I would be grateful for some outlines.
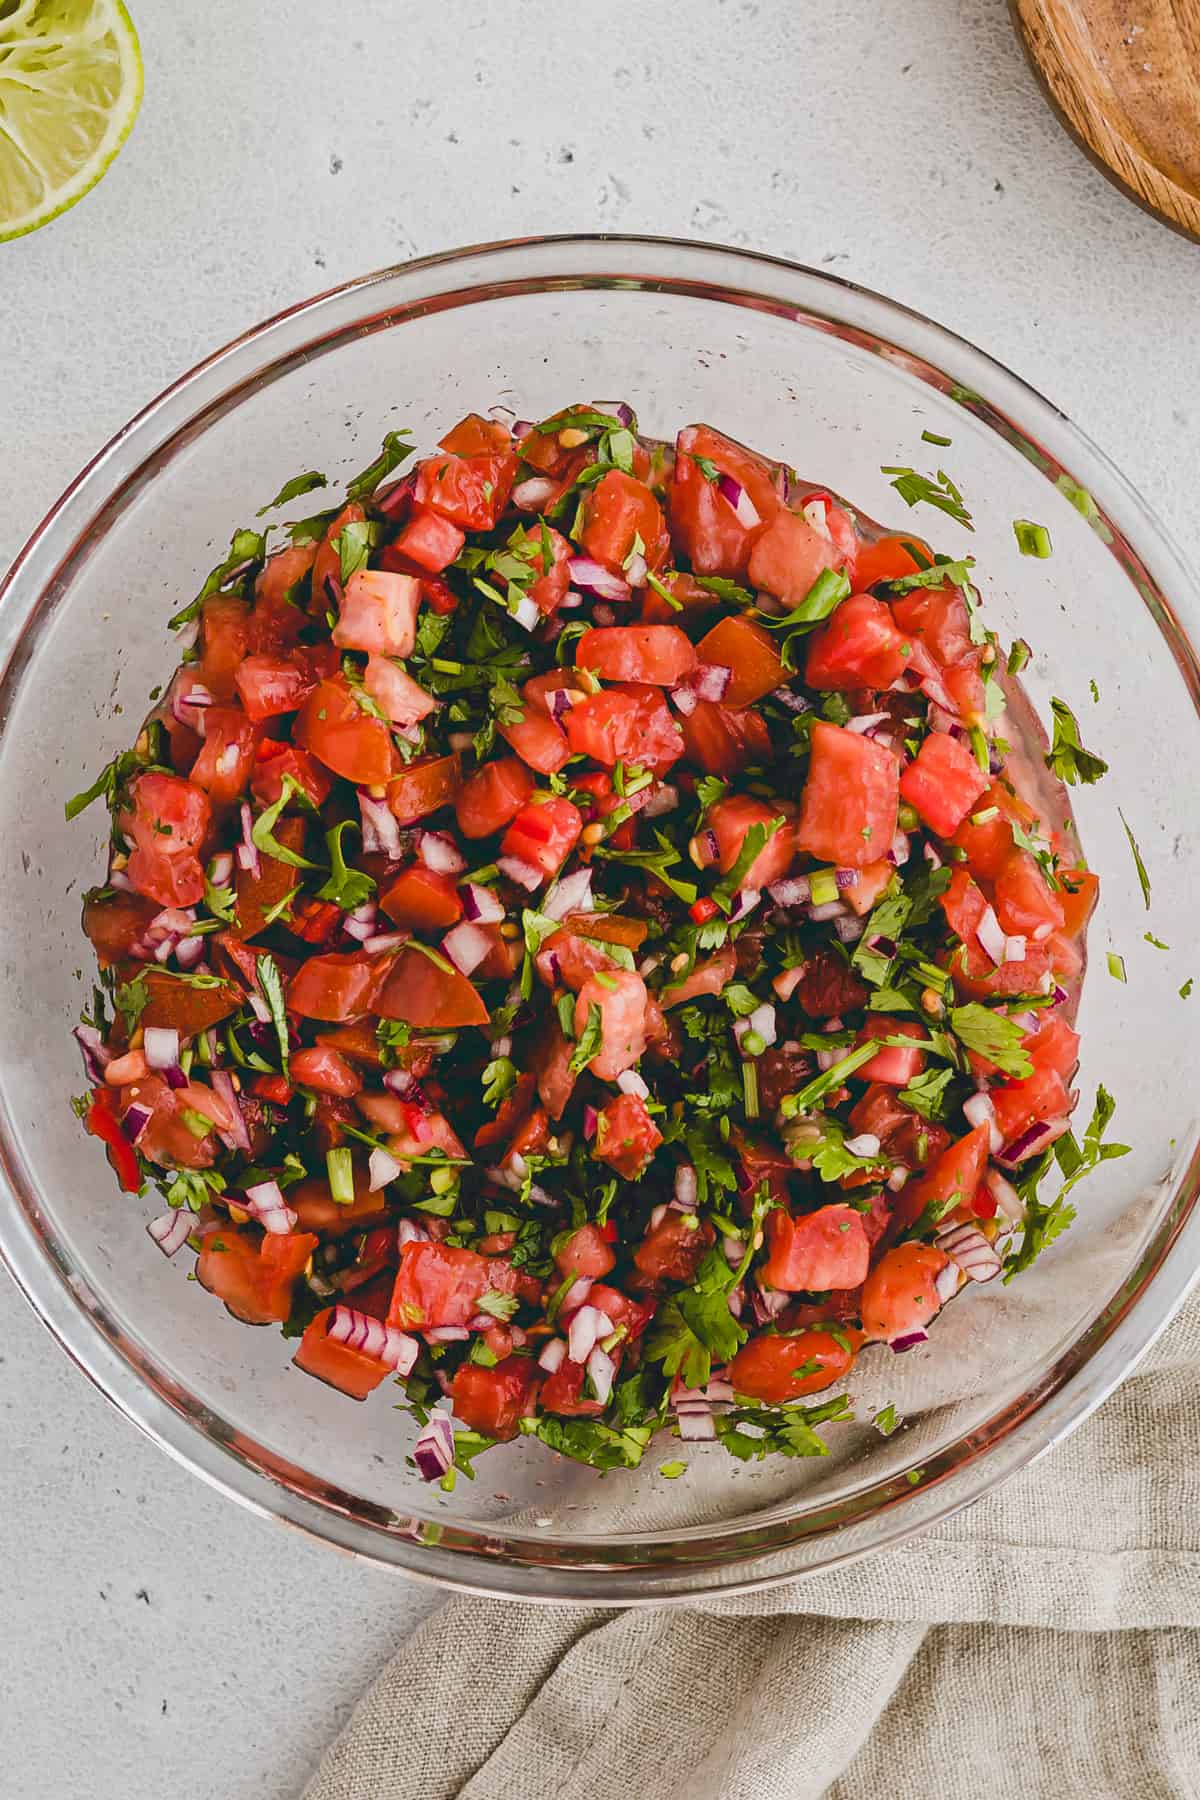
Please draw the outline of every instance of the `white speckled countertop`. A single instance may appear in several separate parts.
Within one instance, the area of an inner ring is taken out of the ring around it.
[[[131,142],[99,190],[46,231],[0,249],[4,324],[0,377],[0,564],[5,564],[78,466],[157,390],[222,341],[279,308],[348,277],[420,253],[499,236],[602,229],[707,237],[788,255],[886,291],[982,344],[1042,389],[1106,448],[1151,498],[1194,559],[1200,556],[1200,337],[1195,328],[1200,251],[1134,208],[1085,161],[1048,114],[1011,32],[1005,0],[911,0],[900,9],[861,0],[689,0],[673,5],[617,0],[587,9],[535,0],[444,0],[426,9],[374,0],[333,8],[313,0],[214,0],[199,10],[168,0],[131,0],[146,59],[146,100]],[[431,1591],[359,1566],[244,1513],[174,1465],[109,1408],[33,1320],[8,1278],[0,1273],[0,1695],[0,1793],[16,1800],[287,1800],[388,1650],[436,1600]]]

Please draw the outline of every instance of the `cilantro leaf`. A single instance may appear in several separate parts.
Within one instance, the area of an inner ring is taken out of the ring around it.
[[[805,597],[794,609],[780,616],[757,612],[756,621],[766,629],[782,631],[810,630],[828,618],[851,592],[851,583],[845,573],[825,568],[816,578]]]
[[[276,496],[263,507],[259,509],[256,516],[262,517],[267,513],[312,490],[328,486],[326,475],[316,471],[308,471],[292,478],[284,484]]]
[[[580,1074],[599,1053],[603,1045],[603,1013],[598,1003],[590,1001],[586,1021],[570,1059],[570,1071],[574,1074]]]
[[[343,912],[349,912],[366,903],[376,891],[376,882],[370,875],[347,867],[342,846],[342,838],[347,829],[360,830],[353,820],[345,819],[325,834],[331,865],[330,877],[316,890],[316,898],[336,904]]]
[[[311,804],[306,793],[292,777],[286,774],[282,777],[280,797],[253,820],[251,832],[252,842],[259,851],[293,867],[301,869],[312,869],[319,866],[278,841],[272,834],[289,799],[295,797],[311,810]]]
[[[947,1090],[956,1072],[949,1067],[938,1070],[928,1070],[915,1077],[898,1095],[900,1102],[930,1121],[943,1120],[949,1113],[949,1098]]]
[[[502,1099],[515,1088],[518,1078],[516,1066],[508,1056],[492,1059],[485,1067],[482,1076],[483,1089],[482,1096],[484,1104],[493,1108],[497,1107]]]
[[[732,912],[736,897],[743,881],[764,847],[787,822],[784,815],[780,815],[768,822],[752,824],[747,830],[735,861],[730,869],[715,885],[711,891],[710,897],[725,914]]]
[[[1108,770],[1108,763],[1084,747],[1079,736],[1080,729],[1076,717],[1066,703],[1057,697],[1052,697],[1051,704],[1054,726],[1051,750],[1045,756],[1046,765],[1068,785],[1074,785],[1078,781],[1088,785],[1098,781]]]
[[[146,765],[134,750],[119,752],[102,770],[91,786],[72,797],[65,805],[65,819],[70,823],[97,799],[103,796],[110,810],[115,810],[119,795],[129,777]]]
[[[229,556],[211,571],[197,596],[169,620],[169,629],[176,630],[198,616],[204,601],[213,594],[221,590],[232,577],[246,564],[261,561],[265,554],[266,540],[263,534],[244,528],[233,533]]]
[[[258,955],[256,964],[260,987],[269,1009],[279,1044],[282,1074],[286,1080],[289,1076],[289,1032],[286,1014],[282,979],[272,955],[263,953]]]
[[[727,604],[748,607],[754,605],[755,595],[750,590],[725,577],[696,575],[691,578],[702,588]]]
[[[879,1042],[873,1039],[857,1045],[828,1069],[816,1076],[795,1094],[783,1097],[780,1109],[785,1117],[793,1117],[797,1114],[811,1110],[817,1102],[838,1087],[851,1075],[869,1061],[879,1048]]]
[[[603,844],[596,846],[595,855],[649,871],[686,905],[691,905],[697,898],[698,889],[694,883],[680,880],[666,873],[682,860],[681,852],[661,832],[655,832],[660,847],[656,850],[618,851]]]
[[[347,499],[360,501],[372,494],[385,477],[403,464],[415,451],[415,445],[407,439],[407,432],[390,431],[385,435],[380,453],[376,459],[346,484]]]
[[[334,541],[339,557],[339,578],[343,589],[354,574],[367,566],[371,550],[377,536],[377,529],[371,522],[354,520],[344,524]]]
[[[1053,1148],[1059,1167],[1066,1178],[1060,1194],[1060,1199],[1068,1193],[1088,1174],[1105,1161],[1121,1157],[1129,1153],[1131,1147],[1117,1142],[1103,1143],[1104,1134],[1115,1112],[1115,1101],[1101,1084],[1097,1090],[1094,1110],[1081,1146],[1070,1131],[1057,1140]]]
[[[1032,1061],[1023,1046],[1024,1033],[1021,1028],[1005,1015],[990,1010],[977,1001],[950,1009],[948,1022],[950,1029],[965,1047],[986,1058],[1005,1074],[1016,1079],[1024,1079],[1032,1073]]]
[[[1118,807],[1118,813],[1128,841],[1134,860],[1146,910],[1150,910],[1151,898],[1151,882],[1141,852],[1122,810]]]
[[[520,1429],[524,1435],[536,1436],[551,1449],[572,1459],[601,1470],[638,1467],[652,1435],[652,1427],[629,1425],[619,1431],[598,1421],[543,1414],[536,1418],[522,1418]]]
[[[889,581],[887,585],[893,594],[902,594],[918,589],[937,589],[947,582],[960,589],[969,583],[971,570],[975,567],[975,558],[968,557],[963,559],[947,559],[934,562],[930,567]]]
[[[114,1007],[121,1017],[128,1037],[132,1036],[150,999],[149,987],[144,974],[139,974],[134,980],[117,986],[113,995]]]
[[[945,471],[939,468],[934,478],[923,475],[912,469],[898,466],[882,466],[881,472],[894,478],[890,484],[909,507],[923,503],[932,506],[963,525],[969,530],[973,530],[973,520],[963,501],[962,495]]]

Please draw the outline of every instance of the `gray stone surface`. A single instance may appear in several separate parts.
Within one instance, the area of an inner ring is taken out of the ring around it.
[[[267,314],[347,277],[417,254],[501,235],[604,229],[698,236],[774,251],[887,291],[991,349],[1071,414],[1148,494],[1194,558],[1200,550],[1200,332],[1196,331],[1197,250],[1125,202],[1081,157],[1047,113],[1011,34],[1005,0],[918,0],[885,9],[864,0],[687,0],[554,6],[535,0],[444,0],[429,9],[371,0],[336,8],[306,0],[212,0],[205,8],[132,0],[147,63],[146,101],[133,137],[109,178],[76,210],[37,236],[0,249],[0,562],[6,562],[78,466],[139,406],[205,352]],[[387,1651],[433,1603],[429,1591],[349,1562],[242,1512],[178,1469],[108,1408],[35,1323],[7,1278],[0,1275],[0,1795],[20,1800],[286,1800]]]

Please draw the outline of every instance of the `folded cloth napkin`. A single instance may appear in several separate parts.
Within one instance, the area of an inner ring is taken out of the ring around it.
[[[902,1548],[759,1594],[650,1611],[524,1607],[508,1601],[453,1599],[415,1634],[378,1678],[321,1764],[304,1800],[624,1800],[891,1800],[924,1790],[950,1800],[1158,1800],[1200,1796],[1200,1296],[1195,1295],[1141,1366],[1082,1428],[1002,1490]]]

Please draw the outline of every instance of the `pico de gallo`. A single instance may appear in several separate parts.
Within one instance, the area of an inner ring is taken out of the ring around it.
[[[909,533],[882,533],[835,495],[706,425],[686,425],[672,444],[645,438],[625,403],[592,403],[534,422],[468,415],[424,458],[397,432],[336,505],[294,523],[236,532],[228,556],[173,621],[184,654],[135,741],[67,811],[103,796],[113,820],[107,878],[83,906],[101,977],[78,1036],[91,1086],[75,1106],[130,1196],[158,1187],[167,1205],[147,1230],[164,1253],[194,1252],[194,1278],[246,1324],[282,1326],[300,1369],[361,1402],[387,1381],[421,1425],[412,1458],[423,1477],[449,1484],[483,1447],[524,1435],[600,1468],[636,1465],[662,1429],[748,1459],[824,1453],[819,1427],[852,1416],[844,1386],[859,1356],[912,1349],[957,1292],[1022,1270],[1072,1218],[1065,1190],[1119,1146],[1102,1141],[1113,1103],[1104,1092],[1082,1137],[1074,1135],[1075,1006],[1098,884],[1077,844],[1062,782],[1103,772],[1063,703],[1049,755],[1017,680],[1028,646],[1002,647],[983,621],[971,568]],[[290,481],[263,514],[328,484],[312,471]],[[1055,1168],[1065,1183],[1053,1202],[1038,1191]]]

